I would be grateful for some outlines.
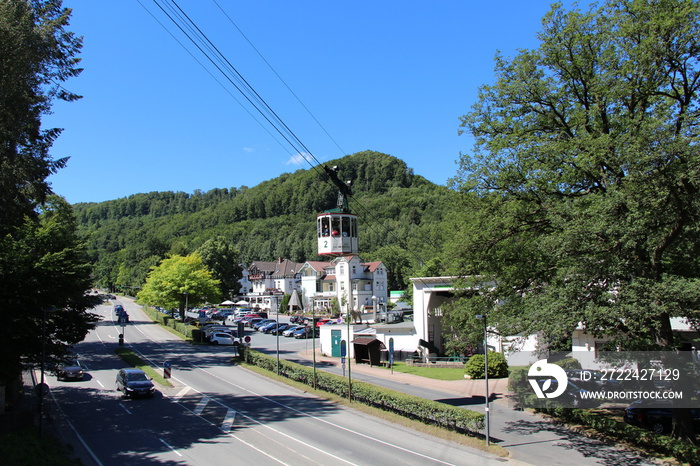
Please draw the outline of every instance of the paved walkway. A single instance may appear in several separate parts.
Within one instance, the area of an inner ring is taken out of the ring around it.
[[[361,373],[381,378],[390,378],[395,382],[432,389],[437,391],[454,394],[463,397],[483,397],[485,393],[485,380],[468,379],[449,381],[432,379],[396,371],[392,372],[384,367],[372,366],[365,364],[357,364],[353,362],[351,368],[353,372]],[[489,394],[493,403],[508,405],[507,378],[489,379]],[[322,355],[317,348],[316,355],[316,362],[322,362],[324,366],[333,366],[340,367],[339,358],[334,358]],[[297,353],[302,359],[313,360],[312,350]]]

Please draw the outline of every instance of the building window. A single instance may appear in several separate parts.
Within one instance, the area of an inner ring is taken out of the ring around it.
[[[339,267],[339,275],[344,275],[344,266],[341,264]]]

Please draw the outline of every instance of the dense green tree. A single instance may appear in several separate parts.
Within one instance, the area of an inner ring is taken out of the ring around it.
[[[218,237],[207,240],[198,250],[203,262],[208,269],[212,271],[213,275],[220,283],[221,296],[231,299],[238,294],[240,287],[239,281],[242,277],[242,267],[240,261],[240,252],[233,247],[223,236]]]
[[[220,299],[219,281],[214,278],[212,272],[207,269],[198,253],[194,253],[185,257],[181,256],[173,256],[164,260],[150,272],[142,289],[137,295],[138,300],[145,304],[153,306],[158,306],[168,309],[179,307],[180,317],[184,319],[185,303],[195,306],[209,302],[218,303]]]
[[[41,207],[38,218],[27,221],[12,233],[0,237],[0,307],[5,325],[0,326],[0,384],[6,383],[20,373],[22,360],[39,364],[42,357],[42,335],[46,336],[45,356],[47,361],[54,361],[64,356],[72,345],[81,341],[97,320],[96,315],[87,311],[97,303],[85,293],[91,287],[90,268],[85,257],[84,245],[77,236],[75,223],[70,205],[62,198],[50,195]]]
[[[66,29],[71,11],[62,8],[60,1],[39,1],[7,0],[0,3],[0,311],[4,324],[0,330],[0,385],[6,385],[20,374],[20,361],[38,362],[41,354],[42,341],[46,341],[46,359],[52,360],[66,353],[68,346],[82,339],[94,321],[94,316],[85,311],[94,304],[84,295],[90,284],[85,252],[75,234],[76,225],[69,205],[63,200],[53,196],[46,178],[66,164],[66,158],[54,160],[48,151],[60,133],[59,129],[41,129],[41,118],[48,113],[56,99],[70,101],[79,97],[63,88],[65,81],[81,73],[76,56],[81,47],[81,40]]]
[[[64,29],[68,24],[70,10],[62,9],[60,1],[33,1],[8,0],[0,3],[0,203],[0,234],[4,234],[24,221],[24,217],[35,215],[35,208],[45,200],[50,191],[46,178],[65,165],[66,159],[53,160],[49,153],[50,146],[60,133],[59,129],[41,129],[41,117],[49,112],[54,99],[73,100],[79,97],[65,90],[61,84],[71,77],[77,76],[82,70],[76,66],[80,59],[75,58],[81,47],[81,40]]]
[[[512,59],[496,57],[496,83],[482,87],[474,109],[464,117],[462,127],[476,138],[474,153],[462,156],[459,186],[467,192],[458,235],[450,248],[456,270],[464,274],[481,275],[464,284],[474,286],[494,278],[499,285],[487,292],[490,299],[480,313],[491,312],[490,322],[507,332],[540,332],[555,345],[568,339],[579,322],[592,334],[617,338],[624,348],[638,343],[668,350],[679,345],[669,326],[671,317],[697,317],[700,310],[700,270],[698,263],[700,215],[698,129],[700,77],[700,3],[690,0],[610,0],[585,12],[556,5],[544,19],[539,49],[521,51]]]

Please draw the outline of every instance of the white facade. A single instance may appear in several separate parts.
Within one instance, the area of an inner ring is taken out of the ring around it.
[[[307,262],[300,268],[301,284],[301,295],[305,309],[310,310],[313,306],[317,312],[326,312],[331,308],[333,299],[337,300],[341,315],[347,315],[349,311],[360,312],[376,303],[380,307],[385,306],[388,301],[388,283],[386,267],[380,262],[364,263],[358,255],[350,255],[335,258],[332,262],[323,262],[313,261]]]
[[[247,278],[250,284],[249,290],[244,299],[249,302],[251,307],[273,312],[276,312],[284,294],[292,294],[294,290],[301,292],[301,283],[299,271],[302,264],[280,258],[278,261],[271,262],[259,261],[253,262],[247,269]]]
[[[454,293],[457,289],[452,285],[456,277],[422,277],[410,279],[413,284],[414,321],[417,337],[431,344],[442,351],[445,343],[442,319],[444,312],[443,306],[454,299]],[[526,352],[534,351],[537,346],[537,335],[511,336],[504,336],[488,331],[487,344],[489,350],[503,353]],[[421,346],[419,349],[423,356],[427,357],[429,352],[427,348]]]

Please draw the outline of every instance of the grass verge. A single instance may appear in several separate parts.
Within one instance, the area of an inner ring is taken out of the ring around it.
[[[464,373],[465,375],[464,365],[453,368],[431,367],[426,367],[410,366],[400,362],[394,362],[393,370],[398,372],[410,374],[432,379],[449,381],[458,380],[464,380]],[[388,367],[381,366],[387,370],[392,370]]]

